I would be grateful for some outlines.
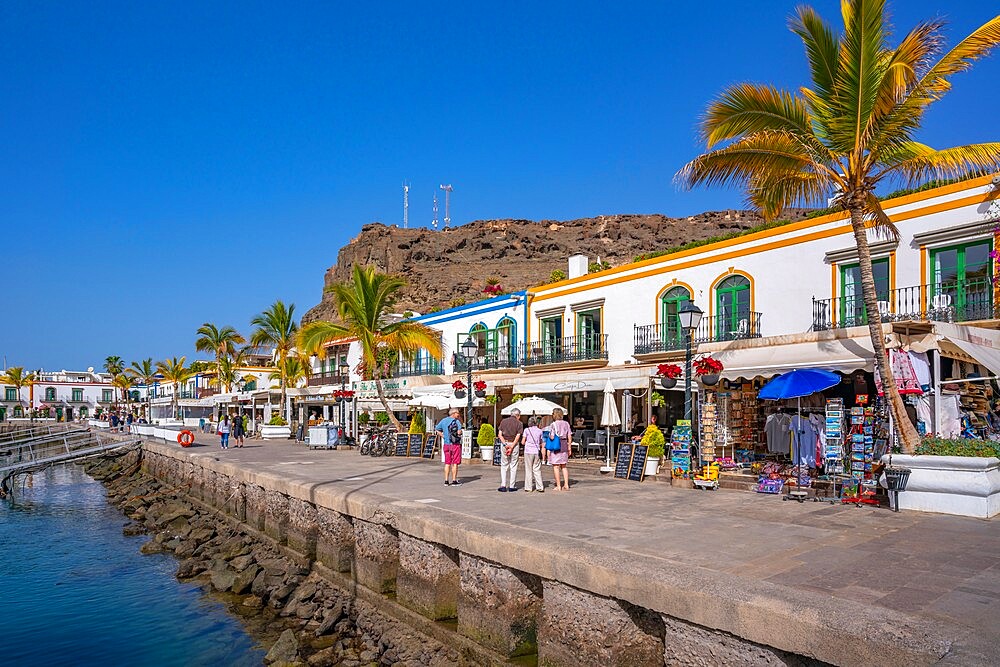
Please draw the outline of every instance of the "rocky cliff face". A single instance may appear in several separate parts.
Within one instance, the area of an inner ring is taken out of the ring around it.
[[[748,229],[764,222],[756,214],[745,211],[706,212],[686,218],[672,218],[661,215],[615,215],[566,221],[482,220],[440,231],[423,228],[404,229],[377,223],[364,226],[360,234],[339,251],[336,264],[325,272],[324,286],[349,280],[353,265],[374,265],[381,271],[406,276],[409,285],[398,304],[398,311],[422,312],[486,298],[484,290],[490,277],[498,278],[505,291],[515,291],[547,282],[554,269],[566,270],[569,255],[580,253],[615,266],[631,262],[637,255],[678,246],[685,243]],[[335,313],[333,304],[324,290],[321,302],[306,313],[303,320],[332,319]],[[802,220],[807,210],[797,209],[786,212],[785,219]]]

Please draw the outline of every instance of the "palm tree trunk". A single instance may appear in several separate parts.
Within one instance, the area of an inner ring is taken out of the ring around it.
[[[861,205],[850,207],[852,228],[858,252],[861,283],[867,322],[875,356],[876,371],[882,380],[883,391],[887,394],[890,408],[896,430],[899,436],[903,453],[912,454],[919,443],[919,437],[905,410],[904,404],[891,370],[885,345],[870,253]]]
[[[392,411],[391,411],[384,393],[384,389],[382,383],[381,378],[375,377],[375,384],[378,397],[385,411],[393,425],[399,433],[403,433],[403,427],[401,422],[397,419]]]

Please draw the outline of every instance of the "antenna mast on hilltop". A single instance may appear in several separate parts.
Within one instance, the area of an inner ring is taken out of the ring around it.
[[[446,229],[450,227],[450,221],[451,221],[449,213],[450,194],[453,190],[453,186],[449,184],[447,185],[440,185],[439,188],[445,191],[445,209],[444,226]]]
[[[408,183],[404,182],[402,186],[403,190],[403,227],[404,229],[408,228],[408,191],[410,187]]]
[[[433,199],[433,211],[434,215],[432,225],[435,230],[437,229],[438,225],[438,198],[435,192]]]

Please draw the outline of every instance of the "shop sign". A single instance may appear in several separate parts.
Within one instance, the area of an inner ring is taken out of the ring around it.
[[[408,386],[408,378],[391,378],[382,380],[382,384],[384,393],[387,397],[407,395],[410,395],[411,391]],[[352,383],[352,388],[356,393],[356,397],[360,399],[374,399],[378,398],[378,392],[375,381],[356,381]]]

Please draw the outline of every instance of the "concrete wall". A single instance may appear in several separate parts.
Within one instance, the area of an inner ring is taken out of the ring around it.
[[[231,463],[166,445],[147,443],[142,464],[147,472],[168,483],[189,487],[189,495],[269,536],[307,564],[314,561],[332,572],[352,572],[352,584],[424,621],[454,620],[455,646],[470,639],[497,665],[512,657],[537,655],[539,665],[813,665],[825,663],[852,665],[919,665],[936,663],[952,648],[939,629],[886,609],[875,619],[866,606],[773,584],[743,581],[738,588],[695,566],[553,536],[540,536],[512,525],[439,512],[421,503],[393,502],[354,489],[350,492],[262,473],[251,473]]]

